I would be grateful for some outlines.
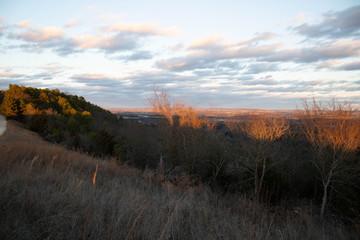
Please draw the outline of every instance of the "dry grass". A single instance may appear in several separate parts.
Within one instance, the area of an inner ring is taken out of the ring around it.
[[[87,229],[85,239],[356,239],[356,235],[352,235],[342,223],[329,220],[322,222],[312,215],[312,209],[301,203],[297,208],[293,207],[270,209],[241,196],[231,195],[222,197],[203,186],[201,192],[196,185],[179,188],[167,181],[157,185],[143,179],[143,172],[124,166],[118,166],[114,162],[95,159],[87,155],[67,150],[60,146],[44,142],[36,135],[10,122],[7,132],[0,139],[0,193],[0,239],[80,239],[85,225]],[[98,167],[92,201],[88,210],[89,198],[93,184],[94,169],[98,163]]]

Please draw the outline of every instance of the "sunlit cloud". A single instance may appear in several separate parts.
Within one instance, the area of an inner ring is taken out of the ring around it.
[[[106,31],[111,32],[124,32],[140,34],[149,35],[161,35],[176,36],[180,34],[181,32],[178,28],[174,27],[163,29],[158,29],[157,25],[154,23],[133,23],[119,22],[106,27]]]
[[[50,27],[37,28],[27,27],[28,29],[24,31],[17,33],[13,33],[12,36],[19,39],[30,42],[41,42],[53,40],[58,40],[62,38],[64,34],[62,29],[61,29],[57,27],[50,26]],[[26,24],[22,24],[22,27],[25,27]]]
[[[17,74],[10,71],[2,71],[4,72],[0,72],[0,79],[10,79],[23,77],[25,75],[19,74]]]
[[[188,49],[205,48],[215,44],[218,43],[224,39],[224,37],[222,36],[209,36],[211,37],[202,38],[204,39],[197,40],[189,44]]]
[[[122,34],[118,34],[116,35],[80,35],[72,37],[69,42],[76,48],[85,49],[89,49],[94,48],[112,50],[123,50],[132,49],[136,46],[136,42],[130,37]]]
[[[289,20],[284,21],[279,24],[281,26],[297,26],[306,22],[310,20],[309,19],[306,13],[302,12],[300,12],[296,17]]]
[[[277,35],[277,34],[270,32],[265,32],[261,33],[256,33],[254,37],[249,40],[248,40],[244,42],[243,41],[243,45],[245,43],[249,44],[248,43],[252,44],[254,43],[258,43],[259,41],[263,41],[275,38]]]
[[[16,26],[22,28],[26,28],[30,27],[30,21],[28,20],[24,20],[16,24]]]
[[[84,9],[84,11],[89,11],[94,9],[95,7],[95,5],[88,5],[90,6],[86,6]]]
[[[79,21],[77,20],[71,19],[63,26],[67,28],[75,26],[79,24]]]
[[[64,67],[57,65],[52,64],[48,64],[48,65],[41,66],[40,68],[44,70],[58,71],[59,70],[64,68]]]

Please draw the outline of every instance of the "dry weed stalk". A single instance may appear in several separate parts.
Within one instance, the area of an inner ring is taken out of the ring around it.
[[[140,211],[138,215],[135,219],[128,233],[125,238],[127,240],[129,239],[132,232],[137,222],[142,216],[143,212],[148,208],[148,205],[145,205]]]
[[[96,181],[96,177],[98,168],[98,164],[96,164],[96,168],[93,178],[93,186],[95,186]]]
[[[168,226],[171,222],[177,212],[178,209],[180,204],[184,197],[186,192],[184,192],[181,197],[180,197],[176,203],[176,204],[173,211],[172,212],[167,221],[159,238],[157,239],[161,240],[164,239],[166,233],[168,228]]]
[[[328,105],[324,105],[320,102],[317,102],[314,97],[310,103],[306,100],[303,101],[303,109],[298,109],[297,114],[302,124],[303,132],[309,142],[312,144],[316,157],[314,164],[319,173],[323,189],[323,193],[320,216],[323,217],[328,200],[328,191],[331,183],[336,181],[339,176],[344,182],[347,174],[360,169],[359,162],[346,162],[349,154],[354,153],[360,146],[360,121],[356,114],[359,109],[354,107],[349,102],[337,103],[334,98]]]

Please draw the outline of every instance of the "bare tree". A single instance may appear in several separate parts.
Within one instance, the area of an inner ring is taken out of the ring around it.
[[[169,98],[166,91],[162,89],[159,93],[158,90],[154,85],[154,96],[155,97],[147,99],[153,108],[154,113],[158,113],[166,118],[172,127],[174,123],[173,116],[175,114],[174,109],[174,104]]]
[[[171,154],[170,158],[176,165],[180,165],[190,171],[193,171],[201,163],[208,161],[210,153],[207,148],[209,144],[206,144],[207,141],[214,140],[215,138],[210,139],[204,136],[209,136],[209,132],[215,127],[215,122],[209,120],[200,116],[194,108],[186,104],[180,100],[173,100],[169,98],[166,91],[162,90],[160,91],[156,88],[154,88],[154,97],[148,100],[153,108],[154,112],[158,113],[164,117],[167,121],[167,122],[159,127],[166,139],[165,141],[164,141],[168,148],[168,152]],[[220,163],[216,165],[217,169],[223,165],[223,161],[220,161]],[[219,173],[213,173],[216,175]]]
[[[331,183],[338,181],[345,181],[347,176],[359,166],[359,162],[353,162],[349,161],[349,157],[359,148],[360,138],[360,125],[359,116],[356,116],[358,109],[349,103],[345,102],[337,103],[334,98],[329,104],[324,105],[313,98],[311,102],[304,100],[302,104],[302,109],[297,109],[297,114],[302,124],[303,133],[312,146],[315,154],[314,164],[319,174],[323,190],[322,203],[321,205],[320,216],[323,217],[328,200],[329,190]]]
[[[270,154],[276,151],[273,142],[281,137],[287,132],[289,127],[284,118],[278,118],[253,113],[241,120],[227,122],[229,129],[235,132],[244,132],[252,141],[249,148],[247,148],[247,156],[241,162],[241,168],[252,172],[254,183],[254,193],[257,201],[259,201],[261,192],[263,188],[265,176],[269,169],[274,166],[276,162],[269,162],[268,159]]]
[[[154,97],[149,99],[149,101],[153,108],[154,112],[158,113],[166,118],[171,126],[174,126],[175,123],[182,127],[189,127],[194,129],[198,129],[203,128],[212,129],[215,127],[215,123],[204,118],[201,118],[193,107],[189,106],[180,100],[171,100],[167,94],[168,93],[164,90],[159,91],[157,88],[154,88]],[[178,121],[173,121],[175,117]]]

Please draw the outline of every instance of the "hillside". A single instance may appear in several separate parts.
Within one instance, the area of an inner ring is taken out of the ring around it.
[[[344,224],[329,219],[322,222],[313,213],[313,209],[299,202],[289,207],[271,207],[253,202],[245,197],[233,195],[222,196],[210,190],[207,186],[193,184],[190,177],[184,175],[171,181],[160,170],[154,171],[143,171],[115,164],[113,160],[103,161],[75,151],[70,151],[61,146],[43,141],[39,135],[25,129],[17,122],[9,121],[7,132],[0,139],[0,150],[2,154],[0,162],[0,204],[1,208],[0,239],[164,239],[356,239],[355,233],[351,233]],[[95,177],[96,165],[98,169]]]
[[[98,155],[109,155],[113,154],[118,142],[114,135],[110,132],[113,128],[117,128],[119,123],[117,117],[110,112],[86,101],[83,97],[74,95],[66,94],[58,90],[40,89],[15,85],[9,85],[9,89],[5,91],[0,91],[0,113],[4,114],[7,118],[17,120],[25,124],[26,127],[41,134],[46,140],[62,144],[71,148],[75,148]]]

